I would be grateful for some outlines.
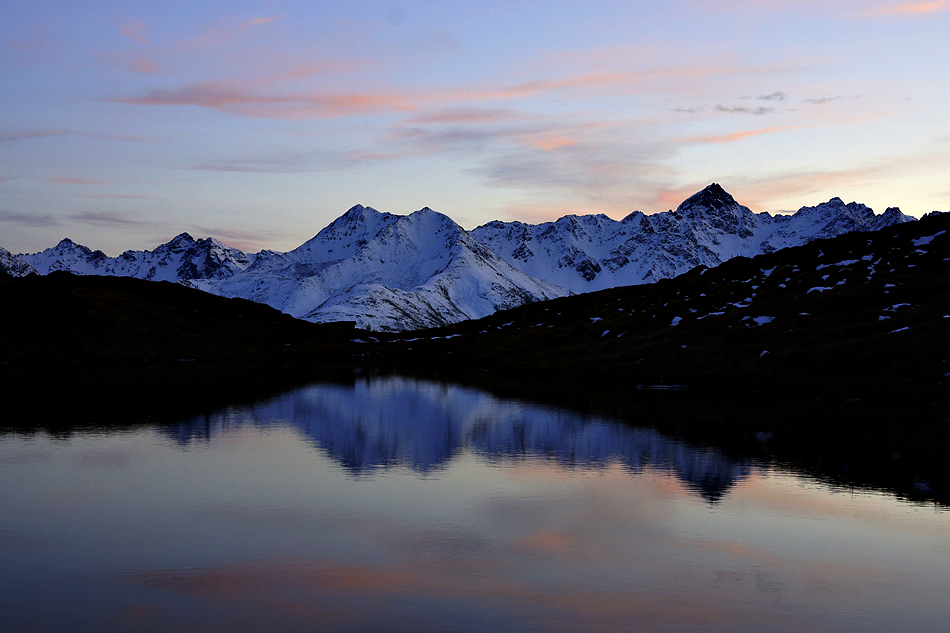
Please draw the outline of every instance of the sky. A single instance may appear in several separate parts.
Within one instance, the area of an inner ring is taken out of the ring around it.
[[[238,0],[5,0],[0,36],[0,245],[17,254],[53,247],[63,236],[114,256],[127,249],[151,249],[184,231],[247,250],[295,248],[356,203],[403,215],[428,205],[469,229],[492,220],[542,222],[570,214],[603,213],[618,220],[633,211],[664,212],[714,181],[755,212],[786,213],[838,197],[867,204],[879,214],[892,205],[915,217],[950,206],[950,0],[744,0],[425,2]]]

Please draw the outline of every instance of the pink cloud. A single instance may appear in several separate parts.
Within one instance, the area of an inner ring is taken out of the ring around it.
[[[872,12],[872,15],[893,15],[924,14],[931,13],[943,10],[947,8],[947,2],[940,0],[939,1],[915,3],[911,4],[903,4]]]
[[[534,80],[508,87],[451,91],[443,95],[448,99],[472,99],[477,100],[516,99],[566,88],[587,88],[597,86],[619,85],[629,83],[635,76],[628,73],[597,73],[557,80]]]
[[[274,16],[270,17],[264,17],[256,18],[249,20],[238,27],[237,28],[238,31],[246,30],[246,29],[265,24],[278,20],[281,16]]]
[[[548,152],[555,152],[563,148],[577,145],[579,141],[564,135],[553,134],[530,138],[526,142],[533,147]]]
[[[161,72],[161,68],[157,65],[147,60],[140,58],[138,58],[131,61],[128,65],[128,69],[134,72],[142,74],[152,74]]]
[[[113,100],[117,102],[142,105],[190,105],[250,116],[291,119],[324,118],[358,114],[412,110],[414,106],[410,99],[396,94],[323,94],[315,92],[280,95],[256,92],[249,87],[237,83],[207,82],[170,90],[159,89],[148,91],[143,96]]]
[[[148,23],[141,21],[137,21],[133,23],[123,25],[119,27],[120,33],[127,38],[141,44],[147,44],[149,40],[148,35]]]

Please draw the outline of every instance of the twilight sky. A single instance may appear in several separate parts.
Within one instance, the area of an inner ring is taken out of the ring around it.
[[[866,203],[879,213],[894,205],[915,216],[950,205],[950,0],[903,3],[899,0],[742,0],[431,2],[244,0],[9,0],[0,27],[0,245],[16,253],[47,249],[65,236],[113,256],[128,248],[152,248],[183,231],[249,250],[294,248],[356,203],[403,215],[427,205],[470,229],[491,219],[543,221],[569,213],[604,213],[618,219],[633,211],[664,212],[714,180],[754,211],[785,212],[838,197]]]

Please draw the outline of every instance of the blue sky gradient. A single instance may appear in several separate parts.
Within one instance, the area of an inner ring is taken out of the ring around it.
[[[0,38],[0,245],[18,253],[49,247],[65,236],[113,255],[127,248],[151,248],[184,230],[249,250],[294,248],[356,202],[401,215],[428,205],[470,228],[493,219],[538,222],[570,213],[603,213],[618,219],[637,209],[649,213],[667,210],[714,180],[755,211],[786,212],[837,197],[866,203],[879,212],[893,205],[912,215],[950,208],[950,2],[734,0],[730,1],[445,3],[241,1],[34,1],[6,6]]]

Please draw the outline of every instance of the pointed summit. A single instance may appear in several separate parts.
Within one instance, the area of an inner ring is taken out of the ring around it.
[[[191,247],[195,244],[195,241],[189,233],[183,232],[165,245],[173,252],[179,252],[187,249]]]
[[[699,206],[712,210],[719,210],[737,205],[736,200],[717,183],[712,183],[699,192],[688,198],[678,207],[677,211],[683,210],[689,207]]]

